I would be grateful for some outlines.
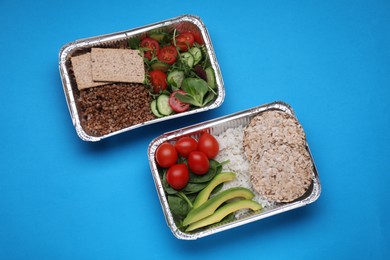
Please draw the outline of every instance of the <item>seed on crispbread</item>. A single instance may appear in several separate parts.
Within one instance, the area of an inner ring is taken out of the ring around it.
[[[91,55],[89,52],[78,56],[71,57],[71,61],[77,85],[77,87],[79,90],[88,88],[93,87],[105,85],[109,83],[111,82],[109,82],[93,81],[92,76],[91,59]]]
[[[143,58],[139,54],[139,50],[123,49],[97,48],[92,48],[91,51],[92,73],[92,79],[95,81],[109,81],[116,82],[139,83],[143,83],[145,78],[145,71]]]
[[[259,114],[253,118],[244,130],[244,137],[243,144],[245,154],[249,162],[250,179],[253,187],[257,192],[271,201],[276,202],[290,202],[302,196],[308,189],[312,181],[313,166],[310,155],[306,147],[306,137],[302,127],[295,117],[284,112],[283,111],[267,111]]]

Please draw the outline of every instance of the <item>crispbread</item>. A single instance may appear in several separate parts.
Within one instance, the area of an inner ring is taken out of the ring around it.
[[[71,57],[71,61],[76,81],[79,90],[88,88],[93,87],[105,85],[111,82],[104,82],[94,81],[92,80],[91,61],[91,55],[89,52],[78,56]]]
[[[281,146],[275,146],[274,149],[264,151],[259,161],[253,161],[250,165],[250,179],[255,190],[260,194],[272,201],[279,202],[290,202],[300,197],[306,192],[312,181],[311,179],[312,165],[308,151],[302,146],[279,145]]]
[[[91,48],[92,74],[92,79],[95,81],[111,81],[116,82],[139,83],[144,83],[145,73],[144,62],[142,58],[139,54],[139,50],[123,49],[97,48]]]
[[[306,192],[312,181],[313,164],[309,153],[306,147],[306,137],[302,127],[295,117],[284,112],[275,110],[271,110],[259,114],[252,119],[245,129],[243,143],[245,154],[249,162],[249,168],[250,178],[253,188],[259,193],[271,201],[278,202],[290,202],[300,197]]]
[[[291,115],[281,111],[273,110],[275,111],[267,111],[260,114],[253,118],[252,119],[244,131],[244,151],[249,160],[253,160],[253,157],[258,156],[258,150],[268,149],[263,146],[276,145],[282,143],[287,143],[291,145],[305,145],[306,142],[304,130],[299,123],[296,118]]]

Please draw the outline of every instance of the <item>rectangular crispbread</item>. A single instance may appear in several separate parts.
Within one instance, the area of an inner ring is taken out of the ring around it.
[[[123,49],[93,48],[92,48],[91,53],[92,77],[93,81],[108,81],[119,82],[140,83],[144,82],[145,75],[145,71],[143,58],[139,54],[139,50]]]
[[[91,53],[89,52],[78,56],[71,57],[71,61],[74,73],[76,80],[77,86],[79,90],[88,88],[93,87],[105,85],[111,83],[109,82],[105,82],[93,81],[92,76]]]

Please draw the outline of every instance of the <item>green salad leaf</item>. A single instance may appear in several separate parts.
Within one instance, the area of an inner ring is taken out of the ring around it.
[[[215,95],[211,90],[210,92],[210,87],[205,80],[198,78],[187,78],[183,80],[181,88],[187,93],[184,94],[180,93],[176,93],[175,96],[177,98],[181,101],[193,105],[193,106],[202,107],[206,105],[211,101],[214,99]]]

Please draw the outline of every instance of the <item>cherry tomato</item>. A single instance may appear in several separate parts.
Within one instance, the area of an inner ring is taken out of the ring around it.
[[[184,164],[175,164],[169,168],[166,175],[166,179],[169,185],[173,188],[177,190],[183,189],[188,183],[190,175],[189,176],[189,171],[186,165]]]
[[[193,151],[197,150],[198,144],[198,143],[195,139],[191,137],[185,136],[186,137],[181,137],[175,144],[174,146],[178,153],[182,156],[186,158],[187,158],[189,154]]]
[[[210,166],[209,161],[205,153],[204,153],[200,151],[192,151],[188,156],[188,166],[190,170],[194,173],[198,175],[202,175],[208,172]]]
[[[158,70],[154,70],[154,71],[149,72],[151,84],[152,84],[154,93],[156,93],[157,94],[166,89],[168,84],[167,85],[166,74],[163,72]]]
[[[178,159],[178,154],[176,150],[172,144],[166,142],[164,143],[163,143],[157,148],[155,156],[157,164],[163,168],[167,168],[175,164]]]
[[[192,33],[194,37],[195,42],[196,42],[202,45],[203,43],[204,45],[204,42],[201,34],[200,31],[196,31],[198,32],[192,32]]]
[[[188,32],[184,32],[175,37],[176,46],[183,52],[186,51],[190,48],[192,48],[194,41],[194,36],[192,33]]]
[[[190,105],[189,103],[185,103],[181,101],[177,98],[175,96],[176,93],[180,93],[185,94],[186,92],[182,90],[175,90],[175,91],[171,93],[169,100],[169,104],[174,111],[178,113],[182,112],[187,111]]]
[[[157,56],[159,52],[160,48],[159,43],[155,40],[147,37],[143,39],[140,44],[141,47],[146,49],[148,49],[144,51],[144,55],[147,59],[151,60],[154,53],[154,56]]]
[[[171,65],[176,62],[178,54],[176,49],[174,46],[168,45],[170,46],[166,46],[160,49],[158,56],[157,56],[160,61],[167,63]]]
[[[182,23],[184,24],[179,25],[176,27],[179,32],[181,33],[185,32],[189,32],[189,33],[193,34],[195,41],[200,44],[204,44],[203,38],[199,29],[195,24],[186,23]]]
[[[204,152],[209,159],[211,159],[215,158],[219,151],[219,144],[215,137],[210,134],[206,132],[204,132],[201,136],[198,141],[198,150]]]

